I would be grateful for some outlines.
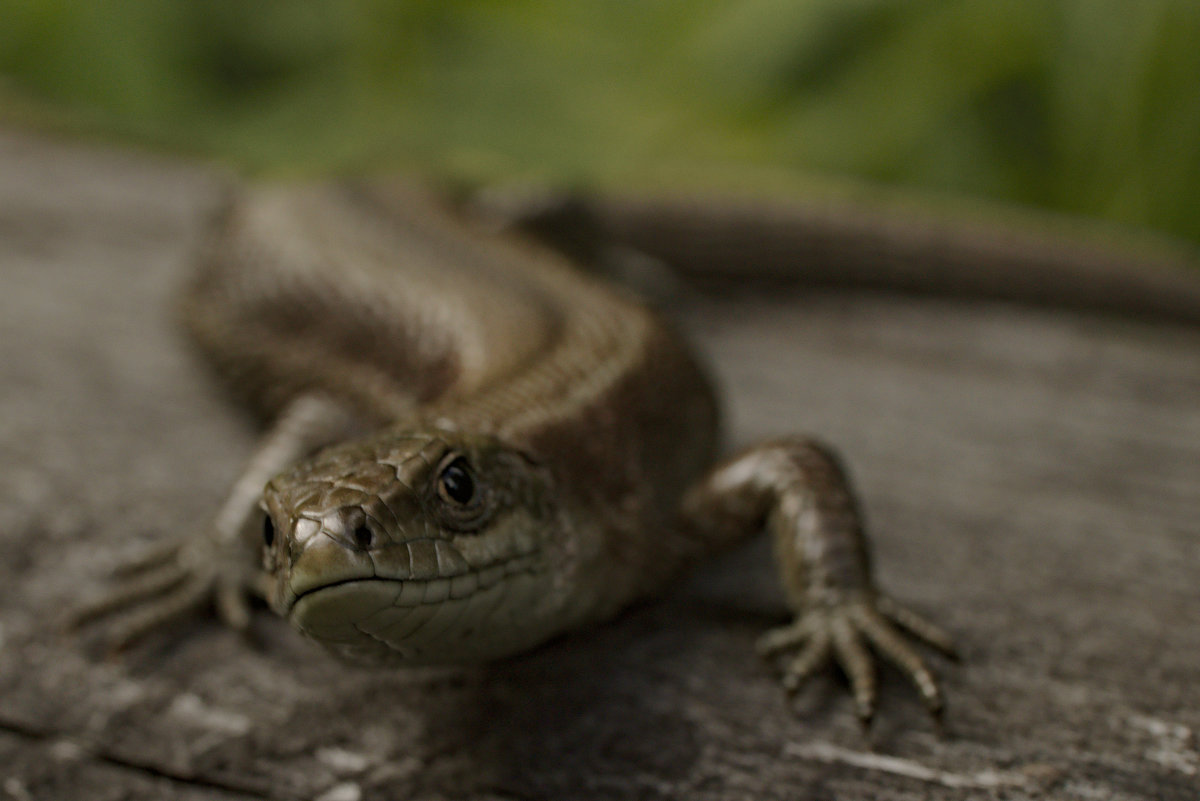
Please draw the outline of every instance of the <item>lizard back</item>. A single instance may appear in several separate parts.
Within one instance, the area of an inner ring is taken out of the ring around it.
[[[596,528],[603,543],[602,563],[615,568],[595,580],[619,583],[623,589],[602,594],[614,607],[662,583],[663,574],[677,570],[686,545],[673,539],[674,516],[682,492],[712,463],[717,437],[717,406],[708,380],[675,333],[634,299],[595,280],[539,248],[482,230],[446,211],[422,193],[401,188],[266,188],[247,189],[220,218],[198,274],[183,297],[184,322],[193,339],[241,400],[268,420],[303,393],[321,392],[352,406],[370,428],[406,429],[429,425],[496,437],[526,453],[554,475],[560,503],[577,524]]]

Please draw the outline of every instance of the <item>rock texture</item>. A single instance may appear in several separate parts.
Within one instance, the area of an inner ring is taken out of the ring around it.
[[[58,143],[0,132],[0,753],[0,790],[13,799],[239,798],[592,799],[968,799],[1195,799],[1200,780],[1200,330],[1010,307],[872,296],[754,294],[692,303],[681,313],[723,381],[735,441],[798,429],[814,431],[843,447],[863,490],[885,587],[954,630],[966,655],[963,665],[937,663],[949,700],[946,731],[939,735],[902,679],[885,671],[881,711],[869,738],[860,733],[839,678],[822,675],[790,705],[751,647],[757,635],[783,614],[765,547],[755,546],[699,573],[663,600],[517,660],[480,669],[387,673],[345,667],[313,649],[263,612],[250,643],[203,619],[113,660],[58,627],[65,607],[101,589],[105,572],[134,548],[203,523],[249,447],[254,433],[221,399],[173,331],[169,304],[220,190],[216,170],[133,153]]]

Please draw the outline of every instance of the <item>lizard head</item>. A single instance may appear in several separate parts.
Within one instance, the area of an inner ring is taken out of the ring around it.
[[[305,634],[339,655],[354,661],[424,664],[488,660],[527,648],[556,632],[555,559],[561,559],[550,474],[520,452],[494,438],[431,428],[417,431],[388,431],[325,450],[274,478],[264,490],[264,559],[272,581],[271,605]]]

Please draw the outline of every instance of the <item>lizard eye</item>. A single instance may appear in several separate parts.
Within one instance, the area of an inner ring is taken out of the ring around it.
[[[275,530],[273,521],[270,515],[266,515],[264,518],[263,529],[263,540],[265,545],[268,549],[272,548],[275,537]]]
[[[476,493],[475,482],[465,458],[457,457],[443,468],[438,478],[438,494],[444,500],[462,506],[470,504],[475,497]]]
[[[497,495],[485,478],[481,478],[467,458],[460,454],[452,452],[446,455],[428,491],[437,500],[431,511],[437,523],[449,530],[461,533],[477,531],[487,524],[495,510]]]

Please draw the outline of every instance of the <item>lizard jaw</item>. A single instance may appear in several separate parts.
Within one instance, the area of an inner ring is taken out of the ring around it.
[[[512,618],[512,609],[527,609],[529,600],[545,590],[542,575],[534,569],[536,557],[532,554],[509,559],[482,570],[451,577],[420,580],[371,577],[348,578],[313,587],[294,597],[285,614],[300,631],[338,655],[356,662],[381,663],[433,664],[477,662],[497,658],[524,649],[547,635],[535,625],[522,634],[521,628],[499,622]]]

